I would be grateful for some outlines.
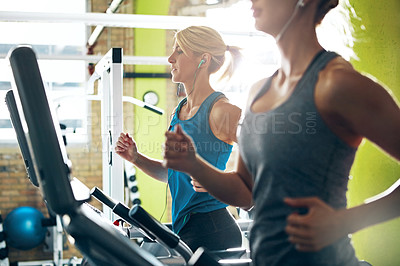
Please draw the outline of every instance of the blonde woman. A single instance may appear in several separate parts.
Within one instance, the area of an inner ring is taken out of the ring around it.
[[[187,95],[178,105],[173,114],[169,130],[173,132],[178,124],[190,135],[194,142],[198,152],[207,162],[221,170],[226,169],[226,164],[232,150],[232,145],[236,140],[236,129],[241,110],[230,102],[221,92],[217,92],[210,86],[210,75],[220,70],[225,61],[226,56],[230,54],[230,60],[221,77],[230,77],[240,57],[239,48],[226,45],[218,32],[211,28],[202,26],[191,26],[176,33],[173,51],[168,60],[171,65],[172,81],[183,84]],[[172,228],[193,251],[202,246],[212,250],[220,250],[228,248],[241,246],[241,232],[231,214],[226,209],[227,205],[214,198],[186,173],[164,168],[161,161],[150,158],[139,152],[133,139],[127,134],[121,134],[116,146],[116,151],[120,156],[134,164],[150,176],[160,181],[168,183],[172,198]]]

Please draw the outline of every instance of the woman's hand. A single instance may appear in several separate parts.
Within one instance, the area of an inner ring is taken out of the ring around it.
[[[137,160],[138,156],[138,152],[136,144],[132,137],[127,133],[126,134],[122,133],[121,133],[116,144],[115,148],[115,152],[124,159],[133,163]]]
[[[335,210],[318,198],[313,197],[311,198],[299,198],[293,199],[287,198],[283,201],[290,206],[296,208],[304,208],[309,209],[307,213],[303,215],[295,212],[288,216],[287,221],[286,232],[289,236],[289,241],[295,245],[297,250],[307,252],[318,251],[334,242],[340,238],[346,235],[344,226],[340,223],[344,220],[340,218],[341,210]]]
[[[195,147],[191,138],[183,132],[182,128],[178,124],[174,133],[169,131],[165,132],[166,140],[164,147],[164,154],[163,167],[170,168],[179,171],[189,173],[193,171],[196,163],[196,154]]]

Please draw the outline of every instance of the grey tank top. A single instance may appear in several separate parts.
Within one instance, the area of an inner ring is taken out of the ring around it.
[[[314,94],[319,72],[325,67],[327,63],[338,55],[332,52],[321,51],[315,57],[298,83],[289,99],[279,106],[267,112],[255,113],[251,111],[251,104],[267,92],[271,84],[272,77],[268,79],[263,87],[247,107],[243,121],[240,125],[239,143],[241,155],[254,180],[253,194],[254,206],[254,222],[251,232],[251,247],[253,262],[257,265],[358,265],[353,249],[347,237],[328,247],[319,252],[311,253],[305,253],[297,252],[294,247],[288,240],[288,236],[285,232],[286,218],[295,210],[283,203],[284,197],[318,197],[334,208],[346,208],[346,195],[349,173],[357,150],[349,146],[336,136],[328,127],[320,115],[315,105]],[[296,210],[302,212],[306,210]]]

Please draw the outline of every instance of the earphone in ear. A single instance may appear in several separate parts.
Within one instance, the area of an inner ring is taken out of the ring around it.
[[[304,0],[299,0],[297,3],[298,6],[300,7],[304,7],[305,5]]]
[[[198,67],[199,68],[201,68],[199,67],[207,61],[204,59],[202,59],[199,64]]]

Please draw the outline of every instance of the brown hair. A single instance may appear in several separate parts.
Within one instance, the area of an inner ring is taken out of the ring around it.
[[[316,14],[315,17],[315,23],[319,25],[325,16],[329,11],[337,6],[339,2],[339,0],[320,0],[320,2],[317,8]]]

